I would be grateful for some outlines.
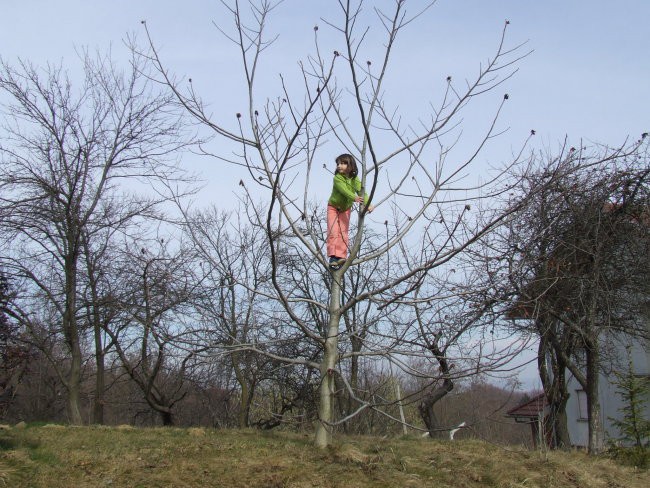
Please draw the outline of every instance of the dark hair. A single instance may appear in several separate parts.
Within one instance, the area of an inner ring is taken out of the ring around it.
[[[346,153],[338,156],[335,161],[338,166],[338,162],[343,162],[347,163],[348,167],[348,175],[351,177],[356,177],[358,174],[358,170],[355,158],[351,155]],[[334,174],[338,173],[338,167],[337,168]]]

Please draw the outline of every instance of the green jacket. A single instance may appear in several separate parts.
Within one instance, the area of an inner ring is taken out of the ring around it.
[[[329,204],[341,211],[345,211],[351,208],[357,195],[361,195],[362,188],[360,179],[357,176],[350,178],[342,174],[335,174],[333,184],[332,193],[328,201]],[[368,200],[368,196],[364,193],[364,204],[367,204]]]

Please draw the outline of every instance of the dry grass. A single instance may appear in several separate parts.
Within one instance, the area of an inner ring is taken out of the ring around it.
[[[650,486],[650,473],[618,465],[606,458],[591,458],[580,452],[556,452],[544,453],[507,449],[477,441],[433,441],[416,438],[390,439],[338,437],[336,445],[326,450],[317,450],[312,445],[311,436],[278,432],[238,431],[199,429],[136,429],[93,427],[64,428],[50,426],[32,427],[0,431],[0,486],[61,488],[108,487],[262,487],[274,488],[359,487],[547,487],[631,488]]]

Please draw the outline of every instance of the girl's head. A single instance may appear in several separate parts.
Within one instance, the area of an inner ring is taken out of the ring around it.
[[[352,155],[348,154],[340,154],[336,159],[336,169],[335,174],[342,174],[348,177],[354,177],[358,175],[358,171],[355,159]]]

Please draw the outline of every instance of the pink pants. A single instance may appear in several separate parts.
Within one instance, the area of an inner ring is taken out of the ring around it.
[[[327,240],[327,255],[342,258],[346,258],[348,253],[349,233],[349,226],[351,213],[351,209],[344,211],[340,211],[328,203],[327,210],[327,225],[328,229]]]

